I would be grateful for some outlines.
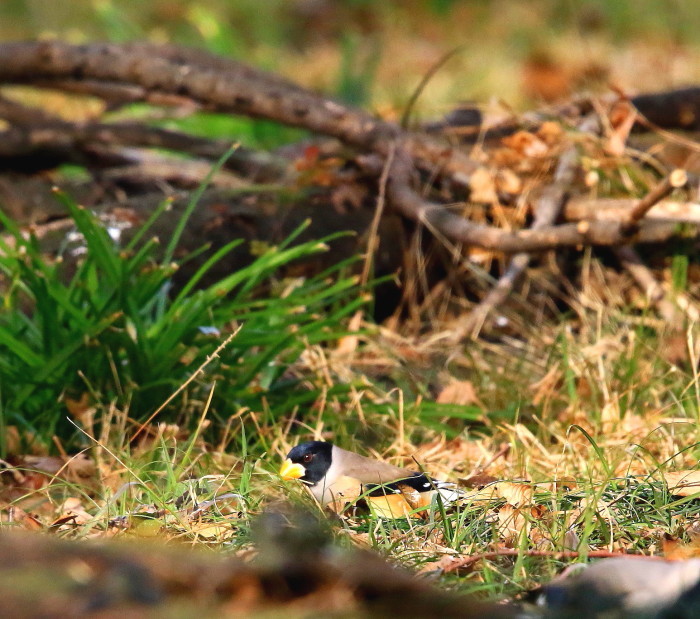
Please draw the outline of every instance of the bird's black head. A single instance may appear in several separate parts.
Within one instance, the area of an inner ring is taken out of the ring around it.
[[[332,443],[321,441],[311,441],[299,444],[290,451],[287,457],[291,463],[300,465],[303,468],[304,472],[300,479],[310,485],[314,485],[321,481],[329,470],[332,463]]]

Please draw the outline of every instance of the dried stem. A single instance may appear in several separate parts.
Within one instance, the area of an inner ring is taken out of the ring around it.
[[[654,556],[636,555],[631,555],[628,553],[624,553],[608,551],[589,551],[585,552],[571,551],[555,551],[511,549],[504,548],[499,550],[480,553],[460,558],[456,560],[443,569],[447,573],[468,568],[481,561],[495,559],[502,557],[515,557],[519,556],[538,557],[549,557],[560,560],[578,558],[582,556],[594,558],[605,558],[626,557],[645,558],[651,561],[658,561],[663,559]]]
[[[456,335],[460,340],[466,335],[477,337],[488,314],[505,301],[511,293],[515,285],[529,265],[531,260],[531,253],[519,252],[513,256],[506,270],[497,283],[456,329]],[[545,189],[537,203],[534,220],[531,229],[536,230],[552,225],[558,218],[567,199],[569,190],[573,183],[578,159],[575,148],[571,147],[561,155],[554,177],[554,182]]]
[[[632,209],[622,223],[621,227],[621,231],[624,236],[630,236],[636,232],[639,227],[639,223],[653,206],[666,197],[674,190],[687,184],[688,179],[685,171],[681,169],[676,169],[667,176],[641,199]]]
[[[662,286],[655,278],[633,247],[627,246],[614,248],[614,253],[622,265],[631,275],[645,294],[651,304],[657,307],[662,318],[671,325],[674,324],[677,312],[673,304],[668,298]]]

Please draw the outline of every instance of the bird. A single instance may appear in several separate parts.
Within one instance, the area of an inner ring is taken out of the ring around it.
[[[338,513],[349,503],[362,499],[381,517],[392,519],[424,516],[435,497],[439,495],[444,505],[453,503],[463,496],[463,492],[454,484],[433,479],[425,473],[402,468],[343,449],[328,441],[310,441],[299,444],[289,452],[279,471],[280,477],[286,481],[298,479],[305,484],[313,496],[324,506],[329,506]]]
[[[545,616],[567,617],[598,616],[641,618],[646,617],[697,617],[700,606],[700,559],[692,559],[672,561],[653,557],[625,556],[604,559],[587,565],[577,564],[574,570],[569,570],[541,588],[534,597],[538,604],[545,607],[552,613]]]

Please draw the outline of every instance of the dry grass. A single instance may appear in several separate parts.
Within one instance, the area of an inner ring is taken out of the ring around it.
[[[636,317],[601,305],[561,324],[552,323],[502,343],[471,342],[446,354],[438,333],[407,337],[380,328],[333,349],[310,348],[294,368],[301,376],[314,374],[328,381],[353,380],[356,395],[344,403],[329,397],[310,410],[294,411],[285,422],[270,425],[260,412],[241,411],[238,418],[250,417],[259,433],[247,438],[247,453],[224,451],[177,426],[157,425],[137,446],[122,443],[126,412],[112,411],[113,432],[88,449],[93,465],[67,457],[58,472],[50,458],[31,460],[3,475],[3,520],[29,529],[50,527],[65,536],[149,536],[236,549],[251,557],[250,526],[256,515],[281,501],[299,503],[312,510],[320,510],[298,485],[281,483],[275,473],[282,456],[299,439],[326,438],[400,465],[411,465],[414,459],[438,478],[460,482],[468,491],[468,499],[443,517],[438,509],[424,519],[394,522],[350,513],[335,524],[338,539],[374,548],[402,564],[423,571],[443,570],[445,585],[467,591],[486,591],[488,596],[516,593],[551,577],[560,564],[555,554],[562,551],[663,554],[666,537],[682,545],[693,542],[699,511],[693,496],[672,497],[664,474],[696,467],[699,440],[700,382],[687,363],[672,364],[663,358],[662,337],[639,325]],[[400,391],[383,392],[379,386],[401,375],[410,377],[409,384],[428,384],[438,399],[455,399],[482,408],[481,422],[465,425],[460,419],[441,419],[452,439],[425,427],[420,407],[401,406]],[[458,576],[449,565],[462,556],[516,548],[521,558],[491,559]],[[685,333],[688,352],[697,349],[693,324]],[[381,402],[398,404],[382,413]],[[528,557],[528,550],[553,556]],[[51,474],[29,472],[53,467]]]

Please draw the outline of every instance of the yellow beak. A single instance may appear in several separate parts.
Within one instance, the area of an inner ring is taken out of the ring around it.
[[[279,471],[279,474],[283,480],[288,481],[294,479],[298,479],[304,476],[306,472],[305,468],[301,464],[293,463],[290,459],[286,459],[283,463]]]

